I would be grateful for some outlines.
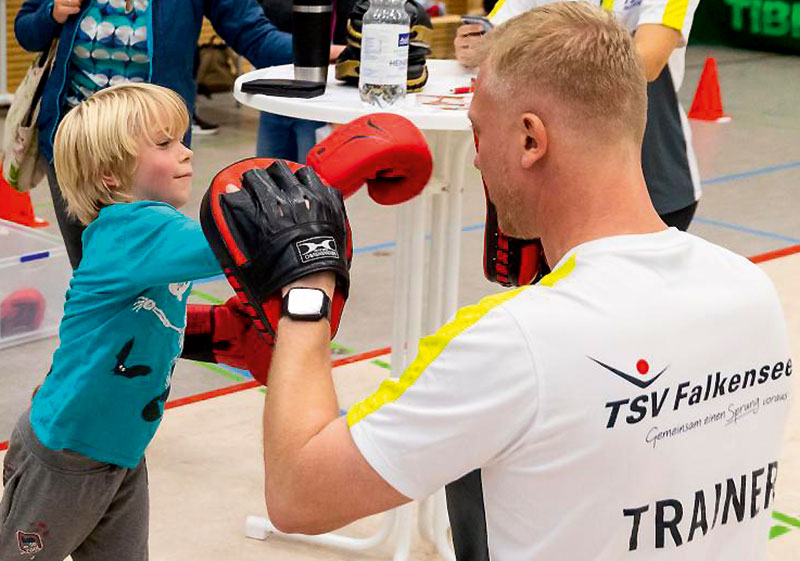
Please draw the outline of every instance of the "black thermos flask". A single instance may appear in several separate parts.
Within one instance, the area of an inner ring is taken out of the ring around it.
[[[293,0],[293,33],[294,75],[295,79],[322,83],[326,83],[330,53],[332,22],[332,0]]]

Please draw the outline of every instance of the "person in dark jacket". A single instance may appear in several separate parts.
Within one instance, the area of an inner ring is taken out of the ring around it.
[[[58,221],[73,268],[77,268],[81,258],[81,236],[83,228],[77,220],[67,214],[53,165],[53,139],[58,124],[68,110],[102,88],[124,82],[149,82],[172,89],[182,97],[192,114],[195,97],[195,84],[192,71],[195,50],[204,16],[208,18],[221,38],[237,52],[258,68],[293,62],[291,35],[280,31],[268,20],[255,0],[26,0],[15,18],[15,35],[21,46],[28,51],[44,51],[53,41],[58,40],[55,62],[50,76],[45,86],[38,120],[39,140],[42,153],[50,163],[48,178]],[[191,136],[188,131],[183,141],[188,144]]]

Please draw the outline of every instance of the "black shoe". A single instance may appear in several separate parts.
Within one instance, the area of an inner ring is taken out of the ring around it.
[[[195,113],[192,118],[192,134],[200,136],[201,135],[210,135],[217,134],[219,130],[219,125],[208,122],[202,119]]]

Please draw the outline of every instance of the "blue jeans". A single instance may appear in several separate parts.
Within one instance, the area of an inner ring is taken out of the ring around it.
[[[283,159],[301,163],[305,163],[307,153],[316,143],[315,131],[326,123],[283,116],[261,112],[256,150],[256,156]]]

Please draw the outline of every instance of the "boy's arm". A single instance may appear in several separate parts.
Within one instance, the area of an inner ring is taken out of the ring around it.
[[[205,0],[205,14],[222,39],[238,53],[246,58],[257,68],[293,63],[292,38],[291,34],[280,31],[267,19],[260,5],[254,0]]]
[[[132,282],[142,290],[152,286],[197,280],[221,274],[221,268],[208,244],[198,221],[189,218],[173,208],[164,205],[140,207],[131,215],[130,228],[126,228],[124,243],[127,245],[129,262],[125,269],[130,272]]]
[[[18,42],[26,51],[35,52],[41,52],[59,35],[62,26],[52,18],[53,0],[27,0],[22,5],[15,18],[15,35]]]

